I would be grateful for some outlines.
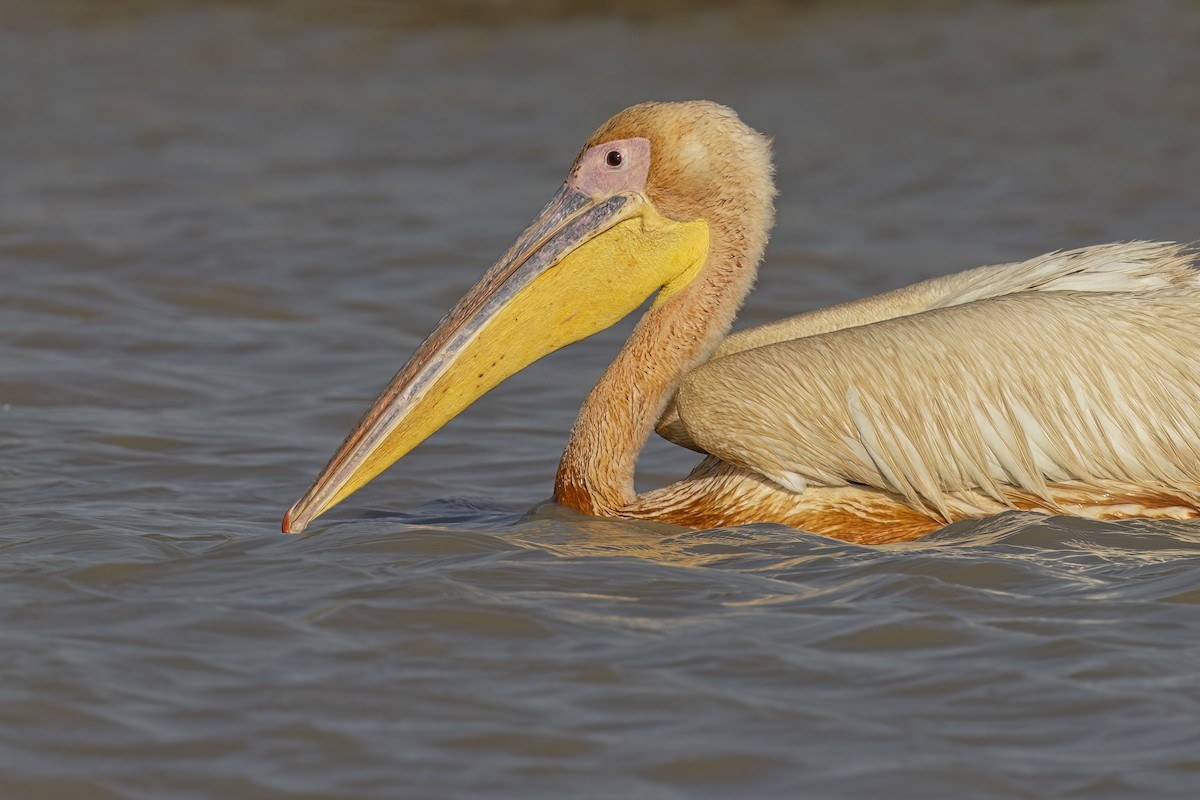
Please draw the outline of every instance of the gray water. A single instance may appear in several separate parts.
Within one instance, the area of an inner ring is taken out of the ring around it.
[[[554,355],[505,384],[301,537],[280,536],[277,525],[367,404],[446,308],[511,241],[556,188],[585,135],[615,111],[641,99],[709,98],[729,104],[778,143],[779,222],[758,287],[738,324],[749,325],[969,266],[1114,239],[1200,239],[1200,7],[1190,2],[757,4],[751,11],[688,13],[683,5],[552,15],[547,4],[457,3],[469,21],[441,17],[434,4],[0,2],[0,498],[0,798],[1186,798],[1200,786],[1200,525],[1096,522],[1018,514],[954,525],[918,543],[870,549],[770,525],[703,531],[591,519],[544,504],[572,416],[629,324]],[[669,480],[693,460],[658,442],[643,462],[644,486]]]

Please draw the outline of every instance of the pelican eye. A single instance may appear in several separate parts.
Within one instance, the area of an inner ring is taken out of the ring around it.
[[[623,156],[621,152],[617,150],[610,150],[605,157],[605,161],[608,166],[615,168],[620,166],[623,161]]]

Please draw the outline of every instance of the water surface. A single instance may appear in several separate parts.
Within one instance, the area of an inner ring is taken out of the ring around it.
[[[0,261],[4,284],[0,357],[0,796],[19,798],[269,798],[1190,797],[1200,783],[1200,527],[1174,523],[1100,523],[1018,514],[956,525],[917,544],[868,549],[774,526],[701,531],[591,519],[544,504],[572,416],[629,324],[554,355],[507,383],[301,537],[279,536],[278,520],[417,341],[549,198],[586,135],[613,112],[637,100],[705,97],[729,104],[778,143],[779,222],[758,287],[738,324],[757,323],[961,268],[1108,240],[1200,238],[1200,10],[1188,3],[768,4],[752,12],[518,15],[484,25],[437,17],[224,3],[4,3],[0,7]],[[644,461],[644,485],[664,482],[693,461],[659,442]]]

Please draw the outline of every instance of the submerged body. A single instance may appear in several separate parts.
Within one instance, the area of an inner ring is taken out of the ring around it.
[[[769,143],[721,105],[697,102],[638,105],[614,117],[589,140],[560,192],[506,255],[438,326],[371,408],[305,496],[285,516],[284,530],[294,532],[371,479],[493,386],[543,355],[612,324],[656,292],[656,299],[583,406],[564,453],[555,484],[555,500],[590,514],[659,520],[695,527],[772,521],[853,541],[882,542],[915,538],[957,519],[1017,508],[1100,517],[1149,516],[1194,517],[1200,507],[1200,376],[1200,278],[1191,255],[1178,245],[1146,243],[1106,245],[1044,256],[1019,264],[980,268],[726,336],[751,285],[774,217]],[[708,455],[686,479],[638,496],[632,487],[637,456],[654,428],[669,440]]]

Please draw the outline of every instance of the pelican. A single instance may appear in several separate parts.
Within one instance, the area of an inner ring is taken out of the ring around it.
[[[734,316],[751,288],[775,217],[770,141],[721,104],[694,102],[638,104],[617,114],[589,137],[556,195],[503,256],[443,319],[378,397],[308,490],[283,518],[283,531],[295,533],[382,472],[498,383],[544,356],[610,326],[655,296],[627,342],[590,393],[570,433],[553,488],[556,502],[595,516],[657,520],[695,528],[769,522],[865,544],[911,540],[957,520],[1018,509],[1110,519],[1133,517],[1194,518],[1200,511],[1200,275],[1189,248],[1174,243],[1124,242],[1048,254],[1024,262],[978,268],[731,334]],[[669,440],[706,456],[679,482],[638,495],[633,488],[637,456],[654,430]]]

